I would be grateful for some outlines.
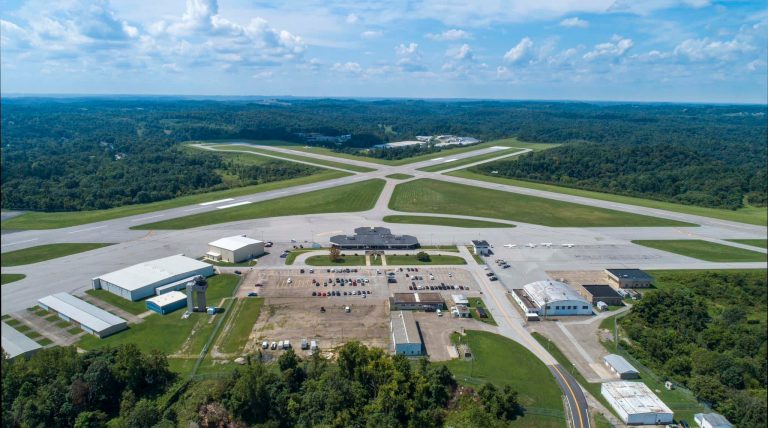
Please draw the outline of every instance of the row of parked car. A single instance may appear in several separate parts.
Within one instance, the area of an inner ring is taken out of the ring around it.
[[[330,279],[322,283],[323,286],[326,287],[330,284],[332,287],[337,285],[342,286],[365,286],[370,281],[366,278],[359,278],[355,279],[351,278],[340,278]],[[317,279],[312,279],[312,283],[317,287],[320,287],[320,283]]]
[[[349,292],[345,291],[343,292],[339,291],[319,292],[313,291],[311,295],[314,297],[332,297],[337,296],[335,297],[342,296],[361,296],[364,298],[373,293],[369,290],[354,290]]]
[[[439,285],[418,285],[414,282],[411,283],[413,284],[409,286],[409,290],[470,290],[470,286],[456,285],[449,285],[442,283]]]

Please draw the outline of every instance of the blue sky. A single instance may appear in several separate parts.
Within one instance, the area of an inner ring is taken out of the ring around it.
[[[276,2],[232,0],[117,0],[107,1],[53,0],[3,1],[0,10],[0,91],[7,93],[238,95],[292,95],[296,96],[470,98],[669,101],[767,103],[768,99],[768,10],[764,1],[654,0],[535,0],[319,1],[313,0]]]

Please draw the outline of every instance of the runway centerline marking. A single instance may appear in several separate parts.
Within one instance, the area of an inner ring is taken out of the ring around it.
[[[215,208],[219,209],[223,209],[228,208],[239,206],[240,206],[252,203],[251,201],[242,201],[244,202],[239,202],[231,204],[219,206]]]
[[[234,200],[234,198],[227,198],[225,199],[224,199],[202,203],[198,204],[201,206],[204,206],[211,205],[219,203],[226,202]]]
[[[73,231],[67,233],[69,234],[73,234],[88,231],[95,230],[108,227],[109,226],[105,225],[103,226],[93,227],[84,229],[80,229]]]

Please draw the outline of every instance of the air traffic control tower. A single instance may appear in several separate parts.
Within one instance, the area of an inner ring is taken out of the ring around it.
[[[187,304],[187,312],[206,312],[206,301],[205,294],[208,286],[207,281],[204,276],[198,275],[186,284]],[[195,300],[197,301],[197,305],[195,305]]]

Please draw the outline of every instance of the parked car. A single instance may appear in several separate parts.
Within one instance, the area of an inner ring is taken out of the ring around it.
[[[273,341],[271,343],[270,349],[275,350],[277,349],[277,342]]]
[[[265,244],[265,247],[271,247],[275,244],[271,241],[267,241]]]
[[[269,348],[269,342],[267,341],[263,341],[262,344],[262,349],[266,349]]]
[[[238,275],[241,275],[242,273],[241,271],[237,270],[235,270],[234,273]]]
[[[320,311],[322,313],[326,312],[326,310],[323,306],[322,308],[321,306]]]
[[[289,253],[287,252],[283,253],[280,256],[280,258],[285,258],[287,257]]]
[[[250,297],[258,297],[258,293],[256,292],[249,292],[248,295]]]

